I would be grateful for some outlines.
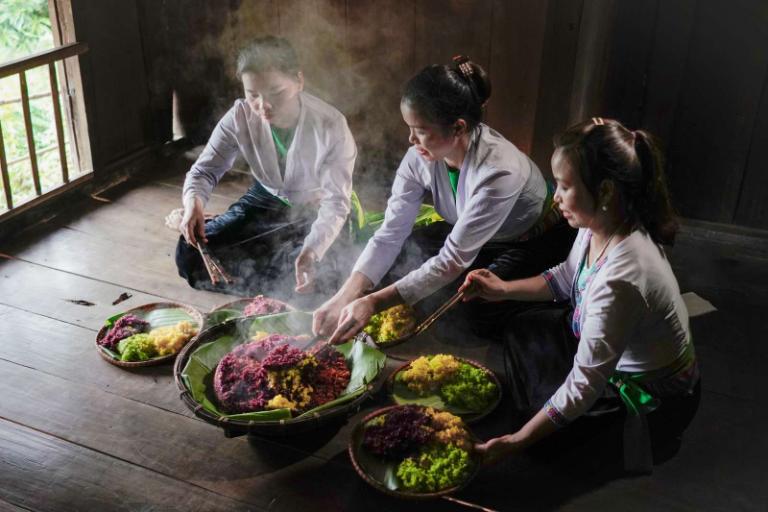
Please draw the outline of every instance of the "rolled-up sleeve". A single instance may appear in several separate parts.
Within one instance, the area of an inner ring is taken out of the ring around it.
[[[322,196],[319,207],[317,217],[304,241],[304,246],[313,249],[318,258],[322,259],[328,249],[339,234],[350,211],[350,199],[352,188],[352,178],[357,151],[356,145],[345,119],[341,118],[332,130],[332,147],[325,158],[319,171],[321,178]]]
[[[216,126],[204,149],[187,174],[184,183],[182,196],[185,204],[194,197],[200,198],[205,205],[208,201],[211,193],[223,175],[232,167],[239,151],[236,136],[236,112],[237,106],[233,106],[222,118]]]
[[[478,192],[472,196],[467,206],[448,236],[439,253],[395,283],[397,290],[406,303],[412,304],[430,295],[459,277],[474,261],[484,244],[492,238],[507,218],[522,189],[523,183],[513,173],[489,170],[487,179],[477,187]]]
[[[399,168],[393,184],[391,193],[387,206],[383,223],[368,242],[365,248],[358,259],[353,269],[365,275],[374,285],[378,284],[386,273],[390,269],[398,255],[406,239],[410,234],[419,211],[425,192],[425,187],[411,175],[405,158]]]
[[[563,383],[545,405],[545,410],[554,423],[561,426],[574,420],[588,410],[602,394],[608,380],[612,376],[642,313],[648,307],[641,294],[635,286],[624,281],[615,280],[602,283],[593,282],[589,297],[585,297],[586,309],[584,313],[580,339],[573,367]]]

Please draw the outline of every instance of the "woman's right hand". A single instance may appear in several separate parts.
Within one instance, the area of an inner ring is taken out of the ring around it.
[[[319,307],[313,314],[313,321],[312,330],[315,335],[325,336],[329,336],[336,330],[340,314],[343,308],[351,301],[342,296],[337,294]]]
[[[506,282],[501,279],[492,272],[486,269],[479,269],[468,273],[464,282],[458,290],[464,293],[463,301],[467,301],[476,298],[481,298],[493,302],[507,300],[507,295]]]
[[[198,241],[207,243],[207,239],[205,236],[205,227],[204,210],[202,202],[199,198],[194,198],[185,204],[183,216],[179,228],[181,234],[190,245],[197,245]]]

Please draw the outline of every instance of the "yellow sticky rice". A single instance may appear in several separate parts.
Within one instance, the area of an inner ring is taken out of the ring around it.
[[[304,408],[310,403],[314,389],[313,387],[302,382],[302,374],[308,366],[317,366],[317,360],[313,357],[303,359],[297,366],[288,369],[274,370],[269,370],[267,374],[270,388],[283,390],[283,394],[278,394],[269,401],[266,405],[266,409],[272,409],[287,408],[293,410]]]
[[[397,378],[406,384],[409,389],[419,394],[425,394],[434,391],[439,388],[443,381],[454,374],[460,367],[461,362],[451,355],[442,354],[438,354],[431,357],[423,356],[414,360],[407,369],[399,373]]]
[[[197,334],[197,329],[188,321],[181,321],[174,325],[154,328],[148,333],[155,345],[160,356],[173,354],[179,351],[189,339]]]
[[[431,408],[427,408],[427,412],[431,418],[431,426],[435,429],[434,436],[435,440],[443,444],[453,444],[459,448],[468,451],[472,448],[472,443],[470,438],[461,418],[448,412],[444,412]]]

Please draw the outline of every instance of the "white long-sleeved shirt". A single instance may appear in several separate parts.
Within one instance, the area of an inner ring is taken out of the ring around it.
[[[186,176],[183,191],[185,204],[193,197],[199,197],[205,204],[214,188],[224,174],[231,168],[238,153],[244,157],[254,176],[268,191],[297,205],[311,205],[318,208],[318,213],[304,242],[304,246],[313,249],[318,258],[322,258],[339,233],[350,210],[350,196],[352,188],[352,176],[357,149],[345,118],[338,110],[315,96],[302,92],[300,96],[300,113],[293,139],[286,158],[284,178],[280,171],[277,155],[269,124],[254,112],[244,100],[239,99],[217,124],[205,148]]]
[[[413,147],[409,149],[398,168],[382,225],[371,239],[358,259],[353,270],[361,272],[376,285],[391,267],[410,233],[422,201],[427,192],[431,193],[436,211],[453,227],[439,253],[395,283],[398,292],[407,303],[412,304],[431,294],[454,280],[472,264],[482,247],[490,240],[512,240],[520,236],[534,224],[540,216],[547,193],[546,182],[534,162],[497,132],[482,123],[473,132],[469,148],[461,167],[455,200],[444,161],[428,162]]]
[[[546,404],[556,411],[553,420],[558,424],[571,421],[587,411],[602,394],[608,380],[616,370],[633,373],[657,370],[673,363],[681,356],[691,342],[688,313],[673,272],[664,252],[644,231],[636,230],[610,250],[605,261],[583,293],[580,308],[580,337],[572,369],[564,382]],[[557,301],[573,300],[573,291],[577,272],[588,249],[589,241],[588,230],[581,229],[566,261],[543,273]]]

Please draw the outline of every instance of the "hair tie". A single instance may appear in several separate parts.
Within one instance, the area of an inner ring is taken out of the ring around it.
[[[603,119],[600,117],[593,117],[592,120],[593,124],[599,126],[601,126],[605,124]]]
[[[469,58],[463,55],[456,55],[452,59],[458,69],[463,76],[467,79],[471,81],[471,77],[474,73],[474,69],[471,66]]]

